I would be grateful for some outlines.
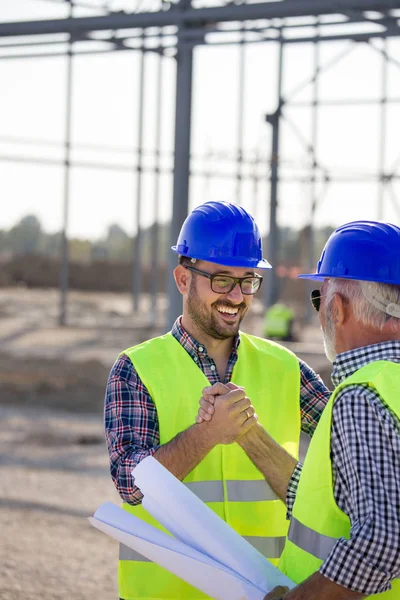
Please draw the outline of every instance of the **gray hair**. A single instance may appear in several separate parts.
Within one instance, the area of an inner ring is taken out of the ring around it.
[[[333,278],[329,280],[329,283],[326,296],[326,306],[329,306],[335,293],[338,293],[347,299],[351,304],[357,321],[363,325],[381,331],[385,325],[389,322],[391,331],[394,333],[400,332],[400,286],[371,282],[340,279]]]

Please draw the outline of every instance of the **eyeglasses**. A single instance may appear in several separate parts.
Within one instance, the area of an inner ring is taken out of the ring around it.
[[[321,298],[324,296],[321,294],[321,290],[317,289],[311,292],[310,296],[310,300],[313,307],[318,313],[320,310]]]
[[[221,294],[225,294],[231,292],[239,283],[242,294],[247,295],[253,295],[258,291],[262,283],[263,277],[257,274],[241,278],[236,278],[231,276],[219,274],[211,274],[189,266],[185,266],[185,268],[191,271],[207,278],[210,280],[210,285],[213,292]]]

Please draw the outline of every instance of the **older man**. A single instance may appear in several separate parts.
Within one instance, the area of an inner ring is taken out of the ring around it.
[[[239,443],[286,504],[291,523],[280,567],[298,586],[282,594],[276,589],[264,599],[281,598],[288,600],[350,600],[370,596],[394,600],[400,600],[400,228],[387,223],[359,221],[338,228],[329,239],[318,264],[317,273],[300,277],[323,281],[321,289],[312,293],[312,305],[319,312],[327,356],[334,363],[332,379],[337,386],[324,412],[310,445],[304,466],[296,463],[259,425],[240,438]],[[223,392],[214,411],[236,391],[220,386],[205,390],[200,417],[208,421],[214,410],[214,394]]]

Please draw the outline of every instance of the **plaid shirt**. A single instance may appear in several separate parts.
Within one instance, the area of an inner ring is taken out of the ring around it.
[[[335,500],[339,508],[350,517],[351,525],[351,536],[349,541],[342,539],[338,541],[321,567],[320,572],[331,580],[345,587],[367,595],[377,594],[389,590],[391,579],[400,578],[400,421],[384,404],[379,395],[368,385],[350,385],[339,393],[333,406],[331,437],[331,458]],[[394,341],[369,346],[339,354],[334,363],[332,380],[335,387],[363,366],[373,361],[382,360],[400,363],[400,341]],[[292,511],[302,466],[299,462],[290,480],[287,493],[288,516]]]
[[[140,492],[134,485],[131,471],[143,458],[154,453],[159,446],[159,428],[156,407],[148,391],[139,377],[130,359],[123,354],[117,360],[112,368],[108,381],[105,400],[105,430],[110,462],[110,470],[113,481],[122,499],[131,504],[140,503],[142,496]],[[301,379],[300,400],[302,430],[309,435],[313,434],[322,412],[330,396],[330,392],[310,367],[300,360]],[[208,355],[206,349],[182,328],[180,317],[173,326],[171,332],[204,373],[211,385],[219,381],[219,378],[215,363]],[[228,363],[224,383],[228,383],[231,379],[233,369],[237,360],[240,336],[236,335]]]

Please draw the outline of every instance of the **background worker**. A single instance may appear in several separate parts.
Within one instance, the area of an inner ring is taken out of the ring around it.
[[[210,506],[218,514],[269,558],[276,559],[280,556],[287,531],[285,507],[266,483],[263,476],[234,441],[257,423],[254,411],[287,451],[297,457],[300,429],[312,435],[330,393],[316,374],[290,352],[277,344],[239,332],[239,326],[262,282],[259,270],[271,268],[263,257],[260,233],[251,215],[240,206],[224,202],[209,202],[195,209],[183,224],[174,252],[179,255],[179,263],[174,272],[176,284],[183,297],[183,315],[176,320],[171,332],[124,351],[113,366],[108,380],[105,404],[105,431],[109,451],[111,476],[127,510],[147,521],[154,522],[140,505],[141,494],[134,484],[131,471],[144,457],[152,455]],[[202,593],[125,547],[121,547],[119,569],[119,595],[123,600],[205,598]],[[205,385],[232,381],[245,387],[252,399],[241,397],[241,390],[233,392],[229,402],[224,402],[213,424],[206,428],[195,423],[199,398]]]
[[[400,228],[387,223],[359,221],[342,226],[329,238],[315,274],[300,277],[323,281],[322,288],[312,293],[312,302],[320,316],[327,356],[333,363],[332,379],[336,387],[313,437],[303,466],[297,463],[259,425],[240,439],[239,443],[263,473],[272,487],[286,503],[291,521],[287,540],[279,567],[299,586],[289,592],[277,595],[276,591],[266,596],[265,600],[280,597],[286,600],[348,600],[369,597],[399,600],[400,594]],[[208,420],[214,409],[203,398],[199,417]],[[220,395],[213,419],[225,399]],[[230,391],[226,388],[225,402],[229,400]],[[207,389],[206,396],[218,391]]]
[[[280,302],[273,305],[266,310],[264,318],[264,336],[267,338],[288,341],[293,340],[293,326],[294,314],[291,308],[281,302]]]

